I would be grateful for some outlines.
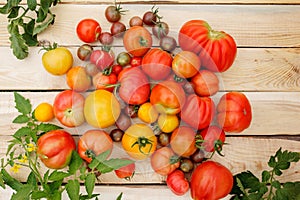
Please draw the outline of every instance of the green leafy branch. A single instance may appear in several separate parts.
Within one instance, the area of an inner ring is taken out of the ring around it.
[[[7,3],[2,7],[0,7],[0,13],[7,15],[8,21],[9,23],[7,28],[10,35],[9,39],[11,43],[10,47],[11,47],[15,56],[19,59],[25,59],[28,55],[28,48],[31,46],[37,46],[39,42],[38,43],[37,35],[45,30],[49,25],[54,24],[55,18],[55,14],[52,13],[50,9],[52,6],[56,6],[59,0],[40,0],[39,3],[35,0],[27,0],[27,4],[23,5],[20,0],[7,0]]]
[[[264,199],[269,200],[283,200],[281,199],[290,200],[296,200],[300,199],[300,181],[292,182],[280,183],[276,178],[276,176],[280,176],[284,173],[281,171],[289,169],[292,162],[298,162],[300,159],[300,154],[297,152],[284,151],[280,148],[273,157],[272,155],[268,162],[268,166],[272,169],[262,171],[261,182],[254,174],[249,171],[242,172],[234,176],[235,183],[233,188],[231,192],[233,195],[232,200],[260,200]]]
[[[107,173],[126,165],[131,164],[132,161],[125,159],[118,159],[114,158],[110,159],[105,159],[109,156],[109,151],[103,153],[95,157],[90,164],[86,164],[76,151],[72,151],[72,157],[67,170],[52,170],[48,169],[46,172],[42,172],[39,158],[36,150],[38,138],[44,133],[53,130],[61,129],[61,127],[48,123],[38,122],[34,117],[34,111],[32,111],[32,106],[29,100],[15,92],[14,94],[16,107],[14,107],[18,110],[19,114],[13,121],[13,123],[24,124],[24,126],[18,129],[13,135],[13,139],[9,141],[6,157],[1,159],[0,186],[5,189],[7,185],[16,192],[11,196],[11,200],[15,200],[22,199],[26,200],[33,199],[41,199],[62,200],[62,192],[66,191],[71,200],[76,200],[97,199],[98,194],[94,194],[94,189],[97,178],[100,174]],[[13,177],[6,169],[10,167],[11,171],[17,173],[21,167],[26,167],[30,169],[30,172],[25,183],[23,183]],[[81,181],[85,185],[86,194],[82,194],[80,190]],[[122,198],[122,193],[116,198],[119,200]],[[66,178],[69,180],[66,182]]]

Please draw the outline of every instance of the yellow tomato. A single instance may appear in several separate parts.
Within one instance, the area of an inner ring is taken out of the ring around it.
[[[54,117],[53,106],[51,104],[47,103],[43,102],[45,103],[40,103],[36,108],[34,112],[34,115],[37,120],[41,122],[47,122],[53,119]]]
[[[72,67],[73,63],[73,57],[71,53],[67,48],[63,47],[58,47],[54,49],[52,49],[44,53],[42,57],[42,63],[45,69],[50,73],[54,75],[61,75],[66,74],[68,70]]]
[[[170,133],[174,131],[179,125],[179,120],[177,116],[178,115],[171,115],[165,114],[161,114],[158,118],[158,125],[161,130],[162,131],[166,133]]]
[[[132,125],[125,131],[125,132],[122,138],[122,144],[123,148],[127,153],[130,156],[135,159],[140,160],[146,159],[148,157],[156,150],[157,144],[157,139],[151,128],[145,124],[137,123]]]
[[[97,128],[106,128],[114,124],[118,118],[120,114],[121,110],[120,105],[116,97],[110,92],[106,90],[95,90],[95,91],[91,93],[86,97],[84,107],[84,115],[87,122],[89,124]]]
[[[158,117],[159,114],[158,113],[155,107],[156,106],[154,106],[149,102],[147,102],[143,104],[139,107],[138,114],[139,119],[140,119],[144,122],[148,123],[152,123],[156,121]]]

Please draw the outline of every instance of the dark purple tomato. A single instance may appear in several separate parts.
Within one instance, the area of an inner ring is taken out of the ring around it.
[[[153,35],[159,39],[160,39],[168,35],[169,31],[169,27],[167,23],[163,22],[159,22],[157,23],[152,27],[152,31]]]
[[[166,51],[171,52],[176,48],[177,44],[177,43],[174,37],[168,36],[166,36],[160,39],[160,43],[159,44],[162,49]]]
[[[110,131],[110,135],[111,139],[115,142],[119,142],[121,141],[124,134],[124,131],[120,129],[116,128],[118,129],[114,129]]]
[[[102,32],[99,37],[99,39],[100,43],[104,45],[108,45],[112,44],[114,39],[112,34],[108,32]]]
[[[110,29],[111,34],[116,37],[122,37],[126,30],[126,26],[121,22],[116,22],[114,23],[113,23]]]
[[[119,21],[121,19],[122,7],[121,9],[120,5],[116,5],[118,6],[108,6],[105,11],[105,16],[108,21],[113,23]]]
[[[84,61],[89,59],[91,54],[93,50],[93,47],[91,45],[87,44],[84,44],[80,46],[77,51],[77,55],[79,59]]]

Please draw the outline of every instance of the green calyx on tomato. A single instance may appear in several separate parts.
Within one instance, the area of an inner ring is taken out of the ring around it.
[[[222,154],[223,145],[226,144],[220,139],[218,139],[212,142],[212,144],[213,150],[209,150],[213,152],[210,157],[211,159],[215,152],[217,152],[220,156],[224,157],[224,154]],[[195,137],[195,146],[200,149],[205,149],[205,146],[204,148],[203,144],[209,141],[205,140],[204,140],[202,136],[198,134]]]
[[[211,39],[217,40],[220,39],[224,38],[226,35],[225,36],[224,32],[221,31],[209,30],[208,34],[208,38]]]
[[[147,47],[149,44],[148,45],[149,41],[143,37],[140,37],[139,40],[140,45],[144,47]]]
[[[153,145],[153,141],[152,141],[149,139],[143,136],[138,138],[137,138],[136,142],[131,145],[131,147],[135,147],[133,146],[138,145],[139,151],[143,154],[147,155],[151,152]],[[150,149],[149,147],[148,152],[144,152],[142,148],[144,148],[148,145],[150,145]]]

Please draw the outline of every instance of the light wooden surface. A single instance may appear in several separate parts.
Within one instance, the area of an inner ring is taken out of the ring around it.
[[[300,0],[237,0],[233,1],[219,0],[205,0],[200,2],[195,0],[161,1],[146,1],[127,0],[122,2],[124,8],[129,10],[128,14],[122,17],[122,21],[127,25],[131,15],[141,15],[155,4],[159,7],[160,14],[170,26],[171,30],[170,34],[176,37],[179,29],[185,21],[192,19],[205,19],[215,30],[223,30],[235,37],[238,47],[237,57],[232,67],[226,72],[219,74],[221,92],[213,97],[216,103],[221,95],[229,91],[237,91],[244,92],[251,102],[253,111],[253,120],[250,127],[242,133],[236,134],[228,134],[227,144],[224,148],[225,157],[214,156],[214,160],[219,161],[230,169],[234,174],[246,170],[250,170],[259,176],[262,170],[267,168],[267,163],[269,156],[274,154],[279,147],[290,150],[300,152],[300,7]],[[41,48],[30,48],[30,56],[23,61],[18,60],[13,56],[9,45],[6,16],[0,15],[0,154],[3,158],[7,146],[7,142],[18,126],[10,122],[17,114],[14,106],[13,91],[18,91],[32,101],[33,106],[44,101],[52,103],[59,90],[63,90],[68,88],[65,82],[65,76],[52,76],[43,69],[41,62],[42,52],[38,53]],[[104,9],[113,2],[109,0],[66,0],[52,10],[57,16],[55,24],[39,36],[40,40],[54,41],[69,48],[76,59],[76,50],[83,43],[76,37],[75,30],[76,24],[82,19],[88,17],[94,18],[99,21],[104,31],[109,31],[110,25],[104,18]],[[149,164],[148,160],[137,163],[137,173],[131,183],[119,179],[112,173],[101,176],[101,181],[95,189],[101,193],[101,199],[114,199],[120,192],[124,193],[124,199],[190,199],[189,194],[180,197],[173,195],[164,183],[164,178],[154,173]],[[300,163],[294,165],[281,177],[281,181],[300,181]],[[66,129],[77,138],[90,127],[86,125],[73,129]],[[114,49],[116,53],[123,51],[122,40],[118,39],[114,43]],[[114,147],[113,156],[126,155],[117,143]],[[0,199],[7,199],[7,195],[12,194],[10,190],[0,190]],[[14,176],[21,180],[25,180],[26,172]],[[87,64],[75,59],[74,65],[83,65]],[[94,43],[95,48],[100,48],[98,43]],[[6,0],[0,0],[1,6]],[[56,120],[52,122],[59,124]],[[155,45],[159,44],[154,40]]]

